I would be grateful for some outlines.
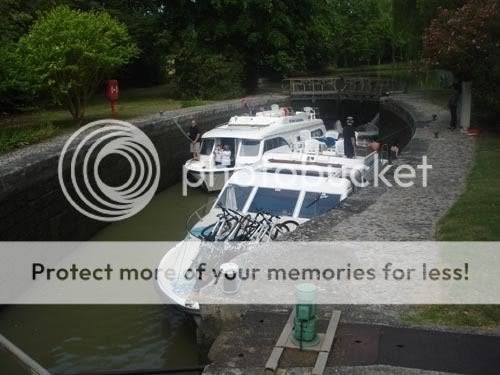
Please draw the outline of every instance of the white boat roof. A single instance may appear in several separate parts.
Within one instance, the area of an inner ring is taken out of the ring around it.
[[[367,160],[369,160],[376,154],[373,152],[366,156],[357,156],[354,158],[348,158],[336,155],[330,155],[326,152],[318,154],[310,154],[303,152],[291,152],[267,152],[263,155],[262,164],[268,167],[278,167],[278,163],[280,167],[294,167],[301,168],[316,167],[330,168],[334,167],[339,168],[343,166],[350,168],[352,168],[365,165]]]
[[[352,188],[351,183],[348,179],[324,176],[313,176],[297,174],[280,174],[258,170],[244,169],[237,172],[229,179],[227,184],[233,184],[241,186],[253,186],[276,189],[304,191],[331,194],[339,194],[343,200],[348,195]]]
[[[202,138],[232,138],[260,140],[272,136],[286,133],[290,131],[299,131],[303,129],[312,128],[315,126],[324,126],[323,120],[315,118],[314,112],[297,112],[292,115],[288,115],[282,108],[278,110],[274,110],[259,112],[254,116],[232,116],[228,123],[217,127],[203,134]]]

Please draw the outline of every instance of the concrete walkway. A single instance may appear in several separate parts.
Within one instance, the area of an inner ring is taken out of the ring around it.
[[[472,164],[474,143],[472,138],[458,131],[451,131],[446,129],[449,122],[449,112],[429,102],[420,95],[401,95],[390,99],[411,111],[415,118],[417,125],[416,134],[386,176],[392,175],[398,165],[407,164],[415,167],[422,162],[422,157],[427,156],[428,164],[433,165],[428,174],[428,187],[422,187],[422,179],[418,178],[417,183],[412,187],[407,188],[396,186],[390,187],[382,186],[376,187],[372,186],[359,190],[345,201],[340,209],[332,211],[307,223],[290,236],[291,240],[315,241],[353,240],[358,241],[418,241],[433,240],[437,222],[455,202],[463,191],[465,179]],[[436,122],[432,121],[433,113],[438,116]],[[439,131],[439,137],[435,138],[434,131]],[[417,177],[421,177],[421,170],[417,170]],[[387,179],[393,184],[395,180],[391,177]]]
[[[421,94],[394,96],[388,99],[409,112],[416,125],[415,135],[386,176],[392,175],[397,166],[407,164],[415,168],[422,163],[422,157],[427,155],[427,161],[432,167],[428,174],[427,187],[423,187],[421,178],[417,179],[413,187],[400,187],[372,186],[359,190],[345,201],[341,207],[311,221],[301,227],[285,239],[296,241],[330,241],[339,240],[370,241],[426,241],[435,239],[435,232],[438,221],[456,201],[464,190],[466,177],[471,167],[474,153],[474,139],[458,131],[447,130],[449,119],[448,111],[430,102]],[[401,321],[401,313],[411,311],[413,306],[395,306],[379,305],[357,306],[334,306],[343,312],[341,323],[353,322],[385,324],[395,326],[406,326],[409,324]],[[379,365],[349,367],[329,367],[325,374],[439,374],[436,372]],[[227,366],[216,361],[215,366],[206,368],[205,374],[264,374],[263,369],[237,365]],[[279,307],[261,306],[254,306],[247,309],[257,313],[276,311]],[[309,374],[310,368],[290,368],[283,374]],[[236,333],[228,331],[222,333],[211,350],[211,355],[217,350],[217,342],[225,335],[230,335],[234,339]],[[333,306],[321,306],[319,315],[326,316]],[[439,132],[439,136],[435,139],[435,132]],[[421,172],[417,169],[418,173],[417,177],[421,177]],[[387,178],[393,184],[394,178]],[[435,122],[432,115],[437,115]]]
[[[346,366],[331,368],[327,368],[324,375],[455,375],[452,373],[447,373],[399,367],[380,365],[375,365],[371,366]],[[205,375],[267,375],[263,368],[247,368],[243,369],[235,368],[227,368],[221,369],[208,366],[203,373]],[[288,368],[286,371],[278,372],[277,375],[310,375],[312,371],[312,368]]]

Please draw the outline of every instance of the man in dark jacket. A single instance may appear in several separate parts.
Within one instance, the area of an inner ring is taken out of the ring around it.
[[[453,88],[453,93],[450,95],[448,104],[451,116],[450,126],[447,128],[454,131],[457,127],[457,124],[458,120],[457,111],[458,103],[460,95],[460,85],[458,82],[454,82],[452,86],[449,88]]]
[[[344,147],[344,155],[348,158],[352,158],[355,156],[356,138],[353,123],[354,122],[352,117],[348,117],[347,120],[346,125],[343,129]]]

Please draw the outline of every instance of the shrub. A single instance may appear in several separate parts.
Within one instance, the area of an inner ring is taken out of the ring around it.
[[[84,12],[71,9],[65,6],[59,6],[35,22],[29,34],[21,38],[19,45],[19,53],[23,60],[24,73],[30,78],[33,87],[50,94],[55,103],[65,106],[71,113],[74,119],[79,122],[83,117],[87,103],[99,85],[121,66],[127,63],[138,54],[138,49],[130,39],[125,26],[112,18],[109,14],[103,11]]]

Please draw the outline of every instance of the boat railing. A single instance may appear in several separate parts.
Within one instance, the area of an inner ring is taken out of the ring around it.
[[[212,208],[215,202],[216,198],[212,198],[214,199],[210,199],[207,203],[196,210],[190,215],[186,221],[185,228],[186,226],[186,232],[191,235],[195,237],[199,237],[199,234],[193,233],[193,230],[194,226],[208,214]]]

